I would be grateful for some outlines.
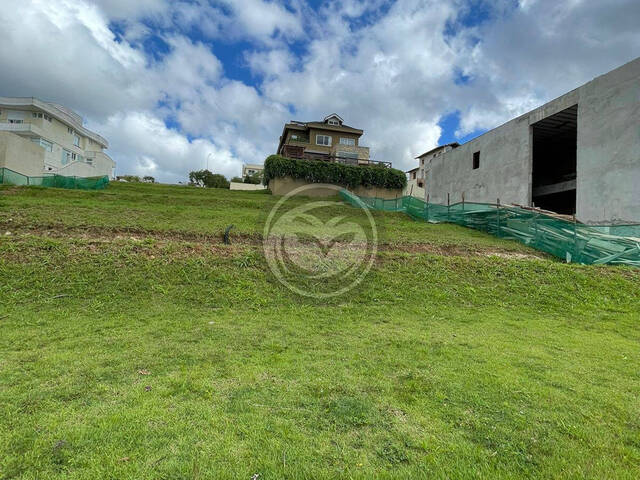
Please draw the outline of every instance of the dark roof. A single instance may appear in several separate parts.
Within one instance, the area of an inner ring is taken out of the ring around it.
[[[430,150],[414,158],[416,158],[417,159],[432,153],[440,149],[450,146],[453,148],[457,148],[460,144],[457,142],[453,142],[443,145],[441,145]]]
[[[406,171],[405,173],[410,173],[419,169],[419,167],[416,167],[412,169]]]

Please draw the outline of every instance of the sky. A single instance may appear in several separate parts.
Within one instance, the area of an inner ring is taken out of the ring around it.
[[[440,143],[463,142],[640,56],[640,2],[636,0],[343,0],[0,0],[0,96],[31,96],[68,106],[84,116],[86,127],[104,136],[111,143],[107,152],[117,163],[116,174],[150,175],[163,182],[185,181],[189,171],[206,168],[229,177],[240,175],[242,163],[260,163],[275,151],[285,121],[314,121],[336,112],[351,126],[365,130],[360,145],[369,146],[372,159],[392,162],[394,167],[407,170],[417,165],[414,157]]]

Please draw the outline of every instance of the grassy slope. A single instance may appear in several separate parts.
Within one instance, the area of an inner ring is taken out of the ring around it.
[[[234,223],[239,234],[258,236],[262,212],[273,199],[263,194],[150,186],[113,186],[104,192],[91,193],[33,189],[0,189],[0,228],[13,234],[0,237],[0,478],[252,478],[333,478],[548,477],[636,478],[640,475],[639,272],[630,268],[580,267],[542,258],[486,257],[485,252],[531,253],[524,247],[453,226],[421,224],[397,214],[375,215],[389,244],[363,286],[348,296],[321,303],[298,298],[269,277],[256,245],[249,241],[224,247],[216,240],[224,226]],[[420,248],[397,248],[397,241],[456,247],[475,254],[463,256],[420,253]]]

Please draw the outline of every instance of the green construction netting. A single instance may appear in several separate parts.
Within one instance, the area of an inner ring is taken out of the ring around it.
[[[449,206],[424,202],[420,199],[407,196],[389,200],[378,198],[359,197],[343,189],[340,194],[342,199],[354,206],[359,206],[358,199],[368,207],[375,210],[403,212],[414,218],[436,223],[449,222],[487,232],[498,237],[517,240],[527,245],[570,262],[586,264],[620,264],[640,266],[640,225],[605,225],[592,226],[566,220],[519,207],[466,202],[453,204]]]
[[[60,188],[92,190],[103,189],[109,184],[109,180],[108,176],[94,177],[81,177],[56,175],[40,176],[27,176],[6,168],[0,168],[0,184],[24,186],[40,186]]]

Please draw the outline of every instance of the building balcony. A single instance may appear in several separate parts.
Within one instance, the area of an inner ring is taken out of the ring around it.
[[[321,161],[344,164],[345,165],[368,166],[377,166],[389,168],[392,166],[391,162],[378,161],[367,158],[360,158],[341,156],[334,152],[326,153],[307,151],[304,146],[287,144],[283,146],[282,155],[288,158]]]
[[[115,166],[115,162],[111,158],[110,156],[103,152],[99,152],[87,151],[85,154],[85,159],[86,163],[90,164],[103,163],[107,163]]]
[[[41,128],[34,124],[24,122],[26,123],[0,123],[0,131],[6,131],[14,133],[22,136],[33,137],[42,137],[42,132]]]

